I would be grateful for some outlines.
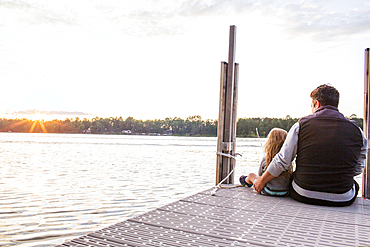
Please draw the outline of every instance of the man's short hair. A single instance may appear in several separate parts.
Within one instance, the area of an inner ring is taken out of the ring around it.
[[[315,100],[319,101],[322,106],[330,105],[335,107],[338,108],[339,100],[339,92],[333,87],[329,85],[326,84],[318,86],[315,90],[314,90],[311,92],[310,97],[314,100]]]

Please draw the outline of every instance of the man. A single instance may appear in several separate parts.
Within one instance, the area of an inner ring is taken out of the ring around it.
[[[353,177],[362,173],[365,163],[368,145],[367,140],[363,132],[354,122],[347,119],[338,111],[339,93],[334,87],[327,85],[321,85],[311,92],[310,96],[312,99],[312,114],[302,118],[295,124],[291,128],[280,152],[274,157],[267,170],[260,178],[259,176],[254,184],[255,190],[259,193],[271,179],[279,176],[283,171],[287,171],[292,161],[296,158],[296,169],[293,175],[293,179],[290,190],[290,196],[296,200],[305,203],[318,205],[337,206],[347,206],[352,204],[355,200],[358,194],[359,186]]]

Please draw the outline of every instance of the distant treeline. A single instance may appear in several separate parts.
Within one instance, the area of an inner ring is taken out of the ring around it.
[[[124,119],[121,117],[102,118],[96,117],[90,120],[86,118],[82,120],[80,118],[48,121],[34,121],[26,119],[0,119],[0,132],[5,132],[62,133],[81,133],[104,134],[135,134],[158,135],[198,136],[217,136],[217,120],[204,120],[199,116],[191,116],[185,119],[178,118],[166,118],[163,120],[137,120],[131,117]],[[237,137],[257,137],[256,129],[257,127],[260,137],[266,137],[270,130],[275,127],[281,128],[288,131],[294,123],[298,122],[298,118],[291,118],[289,115],[284,118],[239,118],[237,124]],[[362,128],[362,119],[358,118],[354,115],[351,115],[350,119],[356,121],[358,125]]]

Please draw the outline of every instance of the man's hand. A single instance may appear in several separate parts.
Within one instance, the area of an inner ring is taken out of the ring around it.
[[[263,188],[265,187],[266,183],[263,183],[262,178],[261,176],[258,176],[256,180],[253,184],[254,189],[260,194]]]
[[[253,185],[255,190],[259,193],[261,193],[262,189],[264,188],[266,184],[274,178],[276,178],[267,171],[261,176],[257,177],[257,178]]]

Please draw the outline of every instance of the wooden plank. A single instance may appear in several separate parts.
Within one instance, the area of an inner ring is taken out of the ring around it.
[[[232,134],[233,122],[233,116],[234,90],[235,68],[235,62],[236,40],[236,26],[230,26],[229,39],[229,47],[228,60],[227,77],[225,99],[225,110],[223,142],[229,144],[228,146],[232,144],[233,138]],[[222,156],[222,178],[224,178],[230,173],[233,168],[233,164],[230,158]],[[235,176],[231,175],[224,183],[228,184],[232,184]],[[233,147],[229,147],[228,150],[223,152],[228,154],[232,154]]]
[[[223,133],[224,126],[225,108],[226,104],[225,103],[226,81],[227,77],[227,63],[225,62],[221,62],[221,66],[220,85],[219,106],[218,126],[217,133],[217,152],[222,152]],[[220,183],[222,180],[222,157],[218,155],[217,154],[216,163],[216,185]]]
[[[369,49],[368,47],[365,51],[365,59],[364,80],[364,113],[363,126],[363,130],[367,138],[369,139],[370,133],[369,134],[370,129],[369,126],[370,122],[369,116],[370,112],[369,105],[370,98],[369,94],[370,82],[369,78],[370,68],[370,54]],[[363,197],[368,198],[370,198],[370,178],[369,163],[370,153],[368,149],[368,153],[362,178],[362,191]]]
[[[236,152],[236,141],[237,121],[237,116],[238,96],[238,90],[239,70],[239,64],[235,62],[234,84],[233,97],[233,108],[232,113],[233,117],[232,128],[232,135],[231,133],[232,138],[233,148],[231,154],[235,156]],[[235,166],[235,161],[233,158],[231,161],[231,168],[234,168]],[[233,185],[234,181],[234,174],[233,174],[231,182]]]
[[[235,72],[235,61],[236,39],[236,27],[234,26],[230,26],[229,41],[228,67],[227,68],[227,81],[226,86],[225,115],[224,138],[223,142],[231,142],[232,140],[232,133],[233,113],[232,115],[233,107],[234,86]]]

